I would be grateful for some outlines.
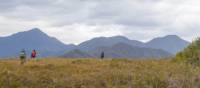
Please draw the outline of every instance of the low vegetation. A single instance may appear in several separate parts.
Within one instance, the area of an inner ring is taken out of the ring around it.
[[[200,38],[198,38],[194,41],[186,48],[181,52],[180,52],[176,55],[176,59],[173,60],[184,62],[187,62],[188,64],[188,62],[194,65],[194,64],[199,65],[200,65]]]
[[[17,60],[0,60],[0,88],[200,88],[200,67],[197,67],[190,64],[182,63],[176,63],[170,60],[137,60],[115,59],[106,60],[88,59],[54,59],[56,58],[51,59],[30,60],[25,65],[20,65],[20,62]]]

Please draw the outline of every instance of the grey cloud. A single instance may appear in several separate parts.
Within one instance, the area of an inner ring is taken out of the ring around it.
[[[14,1],[10,0],[12,1],[3,1],[8,4],[2,4],[6,6],[7,6],[8,9],[14,9],[14,11],[9,11],[11,12],[4,13],[4,16],[28,20],[34,19],[35,20],[45,20],[53,23],[54,24],[59,26],[72,24],[75,23],[97,24],[121,24],[131,26],[156,26],[160,25],[161,21],[160,23],[155,16],[156,14],[152,8],[154,4],[143,3],[146,2],[157,2],[157,0],[152,0],[148,1],[144,0],[140,1],[141,0],[123,0],[125,1],[120,0],[116,1],[116,0],[85,0],[42,0],[38,1],[34,0],[26,0]],[[12,6],[8,5],[10,4],[14,6]]]
[[[183,19],[188,20],[191,24],[199,22],[193,21],[195,20],[200,20],[197,16],[193,17],[193,20],[189,18],[195,15],[192,14],[198,14],[191,12],[191,16],[186,15],[181,17],[181,15],[188,13],[184,11],[186,11],[195,10],[191,8],[195,2],[200,3],[198,0],[187,1],[185,0],[0,0],[0,17],[6,18],[19,21],[25,23],[27,22],[31,24],[38,25],[45,25],[43,24],[34,24],[42,21],[47,24],[48,24],[48,28],[64,28],[71,25],[78,24],[90,26],[95,26],[100,28],[93,29],[94,32],[104,32],[112,29],[105,29],[110,27],[102,28],[106,25],[111,27],[114,25],[120,28],[115,30],[120,32],[124,35],[128,36],[132,38],[139,38],[145,41],[149,37],[151,37],[155,35],[176,34],[184,36],[193,36],[185,34],[192,33],[188,29],[197,31],[200,26],[194,25],[189,25],[192,27],[186,27],[184,23],[177,19]],[[140,36],[146,33],[144,32],[148,32],[148,35]],[[179,33],[183,30],[188,32]],[[189,9],[190,10],[185,10],[185,8]],[[83,30],[89,30],[88,28]],[[73,29],[68,29],[69,31]],[[188,19],[184,18],[188,17]],[[64,29],[62,30],[68,30]]]

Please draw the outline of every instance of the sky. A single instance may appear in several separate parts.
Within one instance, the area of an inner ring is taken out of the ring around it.
[[[0,36],[7,36],[17,32],[29,30],[33,28],[39,28],[46,33],[51,36],[55,37],[63,42],[67,44],[72,43],[77,44],[89,39],[96,37],[103,36],[107,37],[119,35],[125,36],[130,39],[144,41],[148,41],[156,37],[168,35],[177,35],[186,40],[191,41],[198,37],[198,34],[200,34],[200,0],[0,0]]]

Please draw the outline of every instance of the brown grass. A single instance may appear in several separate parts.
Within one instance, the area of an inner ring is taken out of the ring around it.
[[[20,62],[17,60],[0,60],[0,88],[200,88],[200,68],[188,64],[171,62],[170,60],[128,60],[124,59],[112,60],[83,59],[43,59],[39,60],[33,60],[29,61],[24,65],[20,65]]]

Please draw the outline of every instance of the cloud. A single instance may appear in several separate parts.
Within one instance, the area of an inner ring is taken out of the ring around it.
[[[198,36],[199,30],[200,10],[200,1],[196,0],[146,0],[38,0],[0,0],[0,35],[5,36],[16,32],[30,29],[36,27],[38,27],[50,35],[56,37],[66,43],[79,43],[94,37],[101,36],[105,36],[122,35],[126,36],[130,38],[144,41],[148,41],[154,37],[162,36],[170,34],[175,34],[180,36],[190,41]]]

